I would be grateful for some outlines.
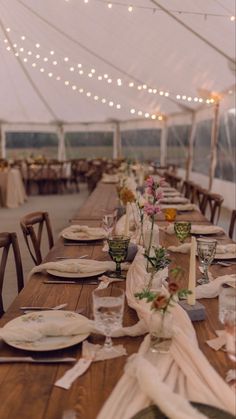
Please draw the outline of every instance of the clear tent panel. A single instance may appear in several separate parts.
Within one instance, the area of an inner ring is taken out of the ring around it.
[[[161,129],[140,129],[138,130],[131,130],[121,131],[122,156],[129,159],[142,161],[146,161],[150,160],[155,161],[158,165],[160,162],[160,149]]]
[[[193,163],[193,171],[205,175],[209,175],[210,166],[211,148],[211,138],[212,124],[213,120],[210,119],[200,121],[196,125],[196,129],[194,139]]]
[[[6,157],[10,159],[33,158],[42,158],[56,159],[58,155],[58,139],[57,135],[53,133],[49,133],[19,132],[6,132]]]
[[[235,183],[236,179],[236,164],[235,166],[236,158],[236,139],[235,135],[236,131],[236,109],[233,108],[224,112],[220,119],[218,139],[217,148],[217,164],[215,173],[215,177],[224,180],[230,181]]]
[[[167,138],[167,158],[166,160],[167,164],[172,164],[182,168],[186,168],[186,162],[188,150],[188,144],[191,126],[189,125],[175,125],[168,127]]]
[[[113,154],[113,132],[69,132],[65,136],[66,155],[68,159],[83,158],[112,158]]]

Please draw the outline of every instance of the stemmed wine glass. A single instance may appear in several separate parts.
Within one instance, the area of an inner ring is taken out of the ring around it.
[[[180,243],[184,243],[185,239],[190,236],[191,230],[191,222],[175,222],[174,225],[174,229],[176,237],[179,239]]]
[[[203,277],[197,280],[198,284],[204,284],[209,283],[208,269],[213,260],[215,256],[216,250],[217,240],[213,239],[208,239],[200,238],[202,239],[197,239],[197,251],[200,262],[203,268]]]
[[[121,274],[121,263],[124,262],[127,256],[128,252],[128,248],[130,240],[130,238],[126,236],[120,235],[114,235],[107,238],[109,249],[109,254],[111,258],[116,264],[116,268],[115,272],[109,273],[110,278],[111,277],[120,278],[124,278],[125,280],[125,276]]]
[[[112,287],[112,293],[110,288],[102,289],[95,289],[92,294],[93,304],[93,311],[95,322],[95,327],[99,330],[104,333],[106,337],[103,349],[107,351],[113,347],[111,336],[112,332],[121,327],[122,327],[122,323],[124,308],[124,290],[120,288]]]
[[[226,350],[229,358],[234,362],[236,362],[236,281],[228,281],[225,283],[221,284],[219,294],[219,318],[225,329],[226,339]],[[236,369],[232,369],[228,371],[226,377],[226,381],[230,382],[231,380],[236,381]]]
[[[110,236],[112,233],[115,226],[116,221],[117,217],[117,213],[115,210],[114,212],[107,214],[104,215],[102,219],[102,228],[107,232],[107,236]]]

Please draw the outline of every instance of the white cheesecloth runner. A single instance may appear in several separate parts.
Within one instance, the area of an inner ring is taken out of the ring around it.
[[[125,372],[98,415],[97,419],[129,419],[140,410],[153,403],[158,404],[162,411],[173,419],[201,418],[205,417],[190,406],[187,400],[209,404],[235,414],[235,396],[230,388],[212,367],[198,346],[194,329],[189,318],[182,308],[178,304],[172,308],[175,332],[169,354],[149,353],[149,334],[144,340],[135,358],[128,362]],[[127,274],[126,287],[126,293],[129,306],[136,310],[139,318],[144,320],[148,328],[150,316],[149,305],[142,300],[138,300],[134,297],[134,293],[142,289],[141,283],[145,275],[145,261],[143,257],[143,249],[140,249]]]

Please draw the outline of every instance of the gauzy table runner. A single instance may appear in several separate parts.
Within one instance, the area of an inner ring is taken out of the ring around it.
[[[177,303],[173,308],[174,328],[175,332],[169,354],[150,353],[149,348],[149,334],[144,340],[137,355],[131,356],[131,367],[129,359],[125,372],[98,415],[98,419],[106,419],[110,416],[114,419],[129,419],[140,410],[149,405],[155,403],[159,405],[163,411],[173,419],[196,418],[204,417],[193,409],[187,401],[188,400],[212,405],[235,414],[235,396],[233,392],[210,364],[198,346],[194,329],[187,315]],[[148,328],[150,316],[150,305],[143,300],[138,300],[134,297],[134,293],[139,291],[144,287],[143,280],[145,276],[145,260],[143,256],[143,249],[141,248],[138,253],[128,272],[126,282],[126,294],[129,306],[135,309],[140,319],[144,320]]]

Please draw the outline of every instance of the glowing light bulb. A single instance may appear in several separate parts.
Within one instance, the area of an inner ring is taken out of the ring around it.
[[[50,77],[50,79],[53,75],[52,71],[51,73],[50,71],[48,74],[48,77]]]
[[[69,84],[70,84],[68,80],[67,80],[63,83],[67,86],[69,86]]]
[[[26,58],[24,58],[23,61],[26,62],[29,60]]]
[[[149,88],[148,91],[148,93],[153,93],[153,89],[151,88]]]
[[[108,3],[108,8],[111,9],[112,7],[112,3]]]
[[[28,51],[28,55],[31,56],[32,54],[32,52],[30,51]]]
[[[140,90],[142,90],[142,86],[140,85],[138,85],[137,89]]]
[[[81,87],[79,90],[80,93],[83,93],[84,91],[83,87],[82,89]]]
[[[144,83],[142,87],[144,90],[147,89],[147,85],[145,84]]]
[[[39,59],[40,57],[40,55],[38,53],[36,56],[36,59]]]
[[[54,50],[51,50],[50,53],[50,55],[54,55],[55,54]]]
[[[43,72],[46,70],[44,68],[40,68],[40,72],[44,73]]]
[[[15,42],[13,45],[14,48],[17,48],[17,44]]]
[[[198,102],[198,97],[194,97],[194,102]]]
[[[98,80],[101,81],[102,80],[102,76],[98,76]]]
[[[149,118],[150,115],[147,111],[144,116],[146,117],[144,118]]]
[[[82,70],[80,70],[79,73],[81,75],[83,75],[84,71]]]
[[[89,78],[92,78],[93,76],[92,72],[91,74],[90,72],[88,75]]]
[[[187,99],[190,103],[192,101],[192,97],[188,97]]]
[[[9,46],[5,49],[8,51],[12,50],[11,49],[11,47]]]
[[[91,92],[87,92],[86,94],[88,98],[89,97],[91,96]]]
[[[78,68],[81,68],[82,66],[81,62],[80,64],[79,62],[77,65]]]
[[[165,92],[165,97],[169,97],[169,93],[167,92]]]
[[[97,71],[93,68],[91,70],[92,75],[93,74]]]
[[[16,51],[15,56],[18,57],[19,55],[18,51],[17,53]]]
[[[159,91],[159,95],[162,96],[164,95],[164,92],[163,91]]]
[[[132,12],[133,11],[133,7],[131,6],[129,6],[128,9],[129,12]]]
[[[38,43],[36,43],[35,46],[36,48],[40,48],[40,44]]]
[[[201,98],[199,98],[199,102],[202,103],[203,101],[203,99]]]
[[[157,118],[155,114],[152,114],[151,117],[151,119],[155,120]]]
[[[54,66],[57,65],[57,61],[54,60],[53,63]]]
[[[135,109],[131,109],[130,112],[131,114],[135,114]]]
[[[101,98],[103,99],[101,100],[104,105],[106,103],[106,99],[105,98]]]
[[[159,121],[163,120],[163,117],[160,115],[159,114],[158,119]]]
[[[117,85],[120,86],[122,85],[122,80],[121,79],[117,79]]]
[[[110,84],[112,83],[112,79],[110,78],[106,81]]]
[[[186,98],[186,95],[182,95],[182,100],[186,100],[187,96]]]
[[[113,107],[114,104],[113,101],[110,101],[109,104],[110,107]]]
[[[74,67],[70,67],[70,71],[73,72],[74,72],[75,68],[74,70]]]
[[[153,90],[153,94],[156,94],[157,93],[157,89],[154,88]]]
[[[44,57],[43,61],[46,62],[48,61],[48,58],[46,57]]]
[[[118,110],[121,109],[121,105],[119,104],[117,104],[116,107]]]
[[[129,87],[134,87],[134,82],[130,82],[129,85]]]
[[[77,86],[76,85],[72,85],[72,90],[76,90],[77,88]]]
[[[24,50],[24,48],[22,47],[18,50],[21,52],[25,51]]]
[[[94,100],[96,101],[100,98],[98,96],[94,96]]]
[[[230,21],[234,22],[236,18],[233,14],[230,18]]]
[[[32,67],[36,68],[34,67],[36,67],[36,63],[34,61],[32,64]]]
[[[143,115],[143,112],[142,111],[138,111],[138,115],[141,116]]]
[[[11,30],[8,26],[6,29],[6,32],[10,32]]]
[[[4,43],[8,43],[8,41],[5,37],[4,42]]]
[[[106,80],[108,78],[108,74],[104,74],[103,78],[104,77]]]
[[[181,97],[178,93],[178,95],[176,95],[176,99],[179,99],[177,100],[181,99]]]
[[[69,61],[69,58],[68,57],[64,57],[64,61],[67,62]]]
[[[60,75],[59,77],[58,75],[56,78],[57,81],[60,81],[61,79]]]
[[[27,38],[23,35],[21,37],[22,42],[23,41]]]

